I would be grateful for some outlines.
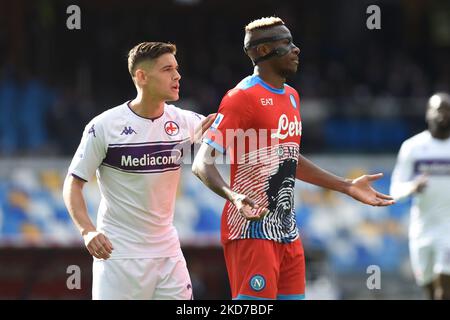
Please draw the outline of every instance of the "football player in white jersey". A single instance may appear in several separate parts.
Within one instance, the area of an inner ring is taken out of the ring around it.
[[[128,68],[137,90],[136,98],[104,112],[93,119],[86,127],[80,144],[70,165],[63,189],[64,201],[71,216],[83,239],[89,253],[94,257],[92,299],[191,299],[193,295],[191,282],[176,230],[172,223],[178,182],[180,178],[181,160],[194,141],[200,141],[201,135],[212,123],[214,115],[204,117],[193,112],[181,109],[165,102],[179,100],[180,75],[176,58],[176,45],[159,42],[144,42],[131,49],[128,56]],[[82,191],[84,183],[93,177],[95,172],[101,195],[96,227],[89,217]]]
[[[429,98],[426,115],[428,130],[422,132],[405,141],[401,147],[392,177],[391,193],[397,200],[413,194],[413,204],[411,209],[409,235],[410,257],[413,271],[418,285],[425,287],[431,299],[450,299],[450,143],[450,96],[445,93],[438,93]]]

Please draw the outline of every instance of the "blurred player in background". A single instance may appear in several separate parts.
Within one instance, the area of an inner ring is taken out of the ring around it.
[[[233,299],[303,299],[305,292],[305,270],[303,249],[295,219],[294,198],[295,178],[320,186],[342,192],[364,203],[376,206],[385,206],[393,203],[392,198],[376,191],[369,185],[373,181],[380,178],[382,174],[362,176],[354,180],[340,178],[319,168],[300,154],[301,125],[299,96],[296,90],[285,84],[287,78],[295,74],[298,67],[300,50],[293,42],[291,33],[282,20],[276,17],[269,17],[250,22],[245,29],[244,49],[254,64],[254,73],[244,79],[224,96],[215,121],[209,130],[193,163],[193,171],[209,188],[227,200],[222,216],[222,241]],[[214,158],[226,151],[231,153],[231,186],[224,181],[214,164]],[[256,132],[257,143],[250,142],[252,132]],[[239,149],[245,150],[240,156]]]
[[[180,178],[181,157],[184,150],[190,150],[190,146],[213,121],[214,115],[205,118],[193,112],[180,109],[165,102],[179,100],[180,76],[176,59],[176,45],[158,42],[144,42],[131,49],[128,56],[128,68],[137,90],[136,98],[104,112],[96,117],[86,126],[81,142],[69,168],[63,191],[65,203],[72,218],[79,231],[90,254],[94,257],[92,299],[192,299],[191,282],[176,230],[172,223],[178,182]],[[82,191],[84,184],[96,173],[102,198],[98,211],[96,228],[89,217]]]
[[[429,98],[426,115],[428,129],[407,140],[402,144],[394,171],[392,175],[391,192],[395,199],[399,199],[414,195],[410,218],[409,238],[410,256],[413,271],[418,285],[425,287],[431,299],[450,299],[450,96],[445,93],[438,93]]]

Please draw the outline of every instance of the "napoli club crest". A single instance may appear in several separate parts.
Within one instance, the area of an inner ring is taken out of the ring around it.
[[[170,136],[174,136],[178,134],[179,132],[179,127],[177,123],[173,121],[167,121],[164,126],[165,130],[166,133]]]
[[[264,277],[261,275],[258,274],[253,276],[252,277],[249,282],[251,289],[258,292],[264,289],[266,285],[266,281]]]

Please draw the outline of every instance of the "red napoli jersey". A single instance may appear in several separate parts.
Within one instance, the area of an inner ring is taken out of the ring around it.
[[[258,221],[248,221],[241,216],[234,205],[227,201],[223,210],[221,225],[221,238],[224,243],[230,240],[251,238],[272,240],[285,243],[295,241],[299,235],[295,218],[294,201],[295,179],[299,153],[302,128],[301,124],[299,96],[296,90],[287,85],[280,89],[276,89],[267,84],[257,74],[245,78],[234,88],[227,92],[220,105],[215,121],[206,134],[204,141],[221,153],[227,152],[231,161],[231,177],[230,186],[233,191],[249,196],[253,199],[262,207],[268,208],[270,212],[262,219]]]

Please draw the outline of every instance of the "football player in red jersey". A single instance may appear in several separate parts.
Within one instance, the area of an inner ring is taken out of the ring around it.
[[[378,192],[371,187],[371,182],[381,178],[382,174],[365,175],[353,180],[338,177],[318,167],[300,154],[300,142],[302,132],[299,95],[295,89],[286,84],[286,79],[297,72],[300,50],[293,42],[291,33],[280,18],[270,17],[256,20],[245,26],[244,50],[254,64],[254,73],[244,79],[224,96],[214,123],[207,133],[193,164],[193,172],[213,191],[227,200],[222,216],[221,236],[233,299],[303,299],[305,291],[305,270],[303,249],[295,219],[294,200],[295,178],[300,180],[344,193],[366,204],[377,206],[386,206],[395,203],[391,197]],[[229,152],[231,163],[231,177],[230,186],[224,181],[214,164],[215,156]]]

